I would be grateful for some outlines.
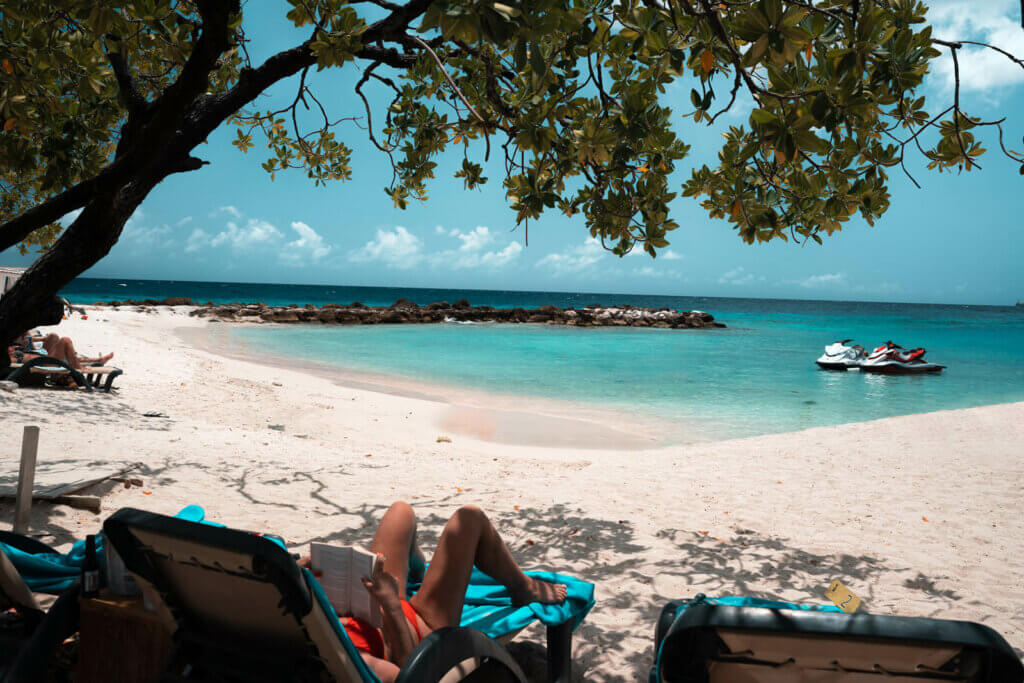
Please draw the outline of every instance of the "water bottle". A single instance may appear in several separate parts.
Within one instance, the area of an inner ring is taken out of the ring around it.
[[[81,579],[82,597],[90,598],[98,596],[100,580],[100,568],[96,554],[95,541],[95,535],[87,535],[86,542],[85,558],[82,566]]]

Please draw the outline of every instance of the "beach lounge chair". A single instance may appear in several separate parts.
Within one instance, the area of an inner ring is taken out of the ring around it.
[[[46,356],[38,356],[23,363],[15,363],[11,364],[9,373],[5,379],[16,382],[23,386],[30,386],[47,378],[54,378],[68,375],[76,385],[91,392],[95,387],[109,393],[115,379],[124,372],[119,368],[107,366],[86,366],[82,371],[78,371],[62,360]]]
[[[307,570],[298,567],[293,556],[276,540],[263,535],[179,519],[132,509],[121,509],[103,524],[106,537],[139,582],[157,592],[175,618],[175,648],[164,670],[172,676],[186,668],[199,668],[223,681],[329,680],[344,683],[377,681],[348,638],[316,578]],[[505,648],[490,635],[516,632],[554,606],[510,607],[483,586],[479,603],[468,610],[483,609],[478,623],[489,632],[463,626],[438,630],[425,638],[407,660],[397,681],[422,683],[461,680],[471,672],[484,681],[525,681],[521,670]],[[562,616],[564,624],[548,624],[549,670],[554,680],[568,682],[571,633],[593,604],[591,584],[585,584],[590,591]]]
[[[959,683],[1021,683],[1024,679],[1024,669],[1014,651],[998,633],[986,626],[970,622],[877,615],[862,612],[847,614],[831,606],[809,606],[751,598],[708,598],[700,594],[693,599],[670,602],[664,607],[655,633],[655,664],[650,673],[649,683],[789,683],[880,683],[893,680],[955,681]]]
[[[78,605],[79,585],[76,578],[62,583],[62,591],[55,601],[52,596],[36,594],[16,567],[11,555],[18,561],[26,557],[59,556],[54,549],[34,539],[0,530],[0,609],[3,613],[3,619],[0,623],[0,679],[7,683],[17,683],[43,680],[43,673],[57,647],[78,628]]]

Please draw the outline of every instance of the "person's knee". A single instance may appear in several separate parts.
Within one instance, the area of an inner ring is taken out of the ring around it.
[[[59,341],[60,337],[55,333],[48,333],[43,340],[44,343],[55,343]]]
[[[392,503],[387,512],[388,514],[392,513],[406,515],[413,515],[414,513],[412,506],[408,503],[404,501],[397,501]]]
[[[453,519],[461,523],[477,526],[487,523],[487,517],[483,510],[474,505],[466,505],[459,508],[453,515]]]
[[[404,501],[395,501],[389,508],[385,514],[386,517],[402,520],[415,527],[415,514],[411,505]]]

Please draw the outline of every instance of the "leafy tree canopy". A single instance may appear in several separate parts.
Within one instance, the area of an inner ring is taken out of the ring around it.
[[[677,192],[698,199],[712,217],[729,221],[745,241],[821,239],[858,214],[871,223],[889,207],[888,178],[910,147],[925,155],[930,168],[974,170],[983,151],[976,130],[1001,124],[974,118],[960,108],[958,80],[952,102],[927,106],[921,86],[932,61],[947,49],[955,58],[963,43],[935,39],[920,0],[406,0],[281,0],[282,13],[309,38],[257,65],[249,60],[240,0],[56,0],[6,0],[0,18],[0,248],[53,246],[35,267],[51,274],[35,284],[54,291],[109,251],[134,207],[167,175],[202,167],[192,151],[225,121],[238,127],[234,143],[241,151],[270,149],[262,167],[272,174],[298,168],[318,184],[351,177],[351,149],[340,136],[342,119],[359,114],[373,144],[392,159],[393,174],[385,189],[398,208],[426,197],[440,153],[452,146],[465,157],[455,176],[469,189],[487,182],[483,163],[500,153],[507,199],[520,224],[551,210],[582,216],[590,233],[620,255],[639,245],[654,256],[677,226],[668,209]],[[728,127],[717,165],[689,169],[689,178],[671,183],[689,150],[673,129],[681,114],[709,125],[733,105],[742,90],[755,102],[746,125]],[[309,73],[331,68],[359,69],[357,111],[335,112],[318,97]],[[294,102],[275,112],[252,108],[257,96],[277,82],[297,76]],[[363,92],[373,86],[392,93],[389,107],[375,110]],[[57,219],[77,208],[85,210],[61,237]],[[667,88],[679,80],[689,97],[670,97]],[[1002,152],[1024,164],[1023,156],[1002,146]],[[311,126],[306,109],[320,118]]]

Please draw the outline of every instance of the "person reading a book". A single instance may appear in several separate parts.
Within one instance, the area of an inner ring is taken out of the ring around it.
[[[407,503],[397,502],[390,507],[381,520],[370,549],[377,557],[369,576],[361,577],[362,585],[379,606],[381,627],[377,628],[367,619],[344,615],[342,623],[350,639],[373,671],[383,681],[394,681],[404,661],[421,640],[434,630],[450,626],[459,626],[465,595],[474,566],[508,588],[515,606],[537,602],[551,605],[566,599],[566,586],[537,580],[524,574],[484,512],[475,506],[463,506],[451,516],[443,530],[432,559],[424,574],[425,558],[417,543],[417,524],[413,509]],[[406,602],[406,585],[411,573],[414,580],[422,579],[421,588]],[[313,559],[305,558],[299,563],[318,572],[315,549]]]

